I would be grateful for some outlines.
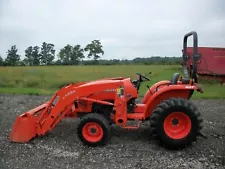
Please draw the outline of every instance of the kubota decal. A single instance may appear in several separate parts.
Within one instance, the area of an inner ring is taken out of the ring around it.
[[[195,87],[193,86],[185,86],[186,89],[193,89]]]
[[[104,92],[116,92],[116,89],[106,89],[108,90],[104,90]]]
[[[70,91],[64,95],[63,99],[65,99],[65,97],[66,97],[76,92],[74,91],[76,90],[71,90],[73,91]]]

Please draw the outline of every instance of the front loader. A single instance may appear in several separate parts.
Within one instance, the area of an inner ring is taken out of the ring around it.
[[[150,121],[152,132],[165,146],[172,148],[181,148],[193,142],[200,134],[202,120],[198,108],[189,100],[194,91],[202,92],[202,90],[197,84],[196,68],[197,62],[199,56],[197,52],[197,32],[190,32],[184,36],[183,46],[184,78],[179,73],[175,73],[170,80],[165,80],[158,82],[148,89],[142,101],[138,103],[138,91],[143,81],[151,81],[148,77],[138,73],[139,79],[133,81],[129,78],[123,77],[102,79],[89,82],[82,82],[78,84],[70,84],[59,89],[49,101],[17,117],[10,134],[9,139],[13,142],[28,142],[37,136],[44,135],[52,130],[59,122],[65,118],[79,118],[80,122],[77,129],[78,138],[86,145],[93,146],[104,145],[109,142],[111,125],[115,124],[121,127],[131,129],[135,129],[139,127],[141,122]],[[186,57],[187,41],[188,37],[193,35],[194,51],[193,57],[195,62],[193,62],[193,70],[188,74],[186,66]],[[138,121],[138,125],[131,126],[127,123],[134,120]]]

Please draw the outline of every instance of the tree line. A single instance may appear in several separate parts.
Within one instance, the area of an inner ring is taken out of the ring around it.
[[[180,64],[182,60],[181,61],[181,57],[166,57],[154,56],[146,58],[137,57],[131,60],[125,59],[122,60],[116,59],[107,60],[100,57],[104,55],[103,47],[100,40],[94,40],[89,43],[83,48],[78,44],[74,45],[68,44],[59,50],[58,54],[56,54],[55,45],[51,43],[42,42],[41,47],[37,46],[31,46],[27,47],[24,51],[24,59],[21,58],[21,55],[18,54],[18,49],[16,45],[12,45],[10,49],[6,53],[5,60],[0,55],[0,66],[29,66],[52,65],[105,65],[128,64]],[[84,60],[85,57],[88,60]]]

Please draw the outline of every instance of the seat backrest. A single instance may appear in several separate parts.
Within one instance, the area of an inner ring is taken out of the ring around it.
[[[171,84],[177,84],[177,82],[179,78],[180,74],[178,73],[174,73],[171,79]]]

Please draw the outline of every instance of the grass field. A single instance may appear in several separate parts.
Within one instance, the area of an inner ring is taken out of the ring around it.
[[[148,84],[150,86],[157,81],[162,80],[170,79],[173,73],[178,72],[181,70],[179,65],[127,65],[122,65],[120,66],[65,66],[33,67],[0,67],[0,93],[30,94],[53,94],[61,85],[69,83],[75,83],[81,81],[88,81],[97,79],[101,78],[112,77],[124,76],[134,78],[136,78],[136,72],[139,72],[143,74],[147,73],[151,71],[153,73],[150,75],[151,81],[143,83],[139,93],[142,97],[147,89],[146,85]],[[200,82],[202,85],[204,90],[204,94],[196,93],[194,94],[193,99],[203,98],[207,99],[208,98],[225,98],[225,86],[216,83],[211,81],[207,82]]]

